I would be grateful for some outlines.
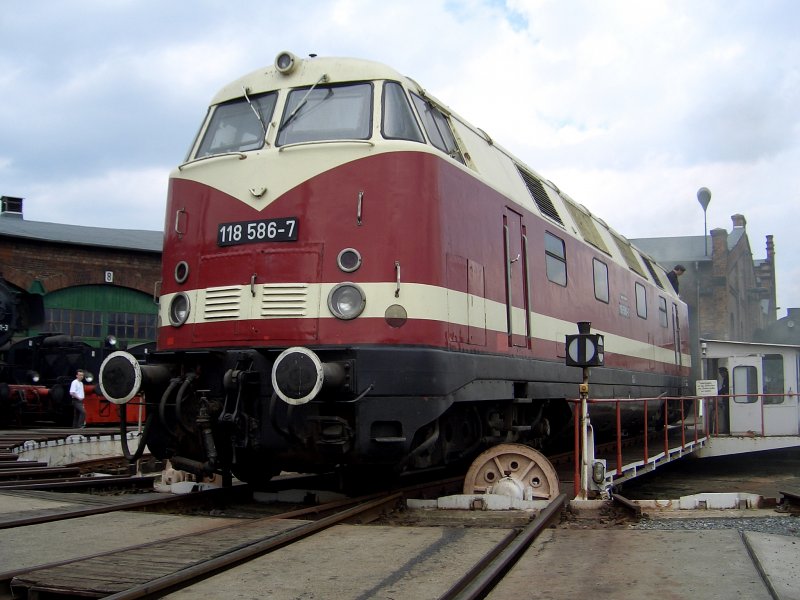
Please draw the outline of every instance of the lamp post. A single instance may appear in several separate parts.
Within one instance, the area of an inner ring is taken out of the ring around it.
[[[709,189],[705,187],[701,187],[697,192],[697,198],[703,209],[704,215],[704,244],[705,256],[708,256],[707,239],[707,208],[710,202],[711,197],[711,193]]]

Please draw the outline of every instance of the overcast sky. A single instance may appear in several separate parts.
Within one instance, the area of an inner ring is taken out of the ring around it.
[[[731,228],[731,214],[744,213],[754,258],[765,258],[765,235],[774,234],[777,256],[779,317],[800,304],[800,6],[795,0],[403,0],[251,1],[217,0],[1,0],[0,9],[0,194],[24,197],[26,220],[133,229],[162,230],[168,173],[184,156],[214,93],[231,80],[273,62],[277,52],[360,57],[384,62],[409,76],[627,237],[703,235],[703,213],[695,194],[703,185],[712,191],[707,228]]]

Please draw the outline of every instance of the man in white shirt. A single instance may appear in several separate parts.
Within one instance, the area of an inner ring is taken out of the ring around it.
[[[85,428],[86,415],[84,405],[84,397],[85,397],[83,381],[84,377],[84,371],[80,369],[76,373],[76,379],[71,383],[70,390],[70,395],[72,399],[72,404],[74,409],[73,428]]]

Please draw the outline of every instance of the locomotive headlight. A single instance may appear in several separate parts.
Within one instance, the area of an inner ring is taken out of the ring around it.
[[[40,375],[38,372],[34,371],[29,371],[27,374],[31,382],[35,384],[39,383],[40,379]]]
[[[352,283],[340,283],[333,288],[328,296],[328,306],[331,313],[336,317],[343,320],[347,320],[354,319],[362,313],[365,307],[366,299],[364,292],[360,287]]]
[[[89,384],[93,383],[94,381],[94,375],[90,372],[85,370],[84,375],[84,381]]]
[[[169,318],[171,325],[178,327],[182,326],[188,319],[190,312],[190,302],[188,296],[184,293],[177,293],[172,299],[169,306]]]
[[[296,65],[297,59],[291,52],[285,51],[277,55],[275,62],[276,69],[282,74],[286,75],[292,72]]]

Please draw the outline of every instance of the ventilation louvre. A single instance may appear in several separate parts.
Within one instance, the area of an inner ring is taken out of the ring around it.
[[[264,318],[276,318],[299,317],[305,316],[307,312],[309,285],[301,283],[288,283],[284,284],[263,284],[262,289],[260,312],[260,316]]]
[[[601,236],[591,216],[569,201],[562,197],[569,212],[579,229],[583,238],[589,243],[605,253],[610,255],[611,254],[607,246]]]
[[[619,235],[611,232],[613,237],[629,268],[641,276],[646,279],[647,277],[635,255],[631,246],[630,243]]]
[[[204,314],[204,319],[207,320],[238,318],[240,311],[242,286],[226,286],[224,287],[210,288],[205,291]]]
[[[518,172],[519,172],[524,181],[529,192],[542,214],[546,216],[562,226],[565,226],[556,208],[553,204],[540,180],[517,165]]]
[[[658,277],[657,272],[654,268],[650,260],[646,257],[641,254],[640,255],[652,277],[654,281],[659,288],[664,289],[664,286],[660,278]]]

